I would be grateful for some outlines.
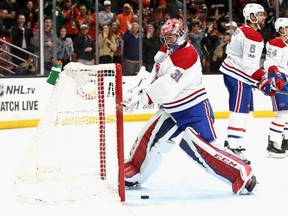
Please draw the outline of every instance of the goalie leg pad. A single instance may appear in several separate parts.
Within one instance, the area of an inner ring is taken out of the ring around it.
[[[147,122],[147,123],[141,131],[138,136],[129,154],[129,158],[127,160],[125,164],[125,180],[129,182],[135,182],[142,183],[146,181],[156,170],[159,166],[161,162],[162,158],[162,153],[169,152],[174,145],[172,140],[168,140],[175,132],[178,128],[173,117],[161,109]]]
[[[239,195],[246,185],[249,180],[253,176],[251,167],[243,161],[237,157],[224,151],[217,148],[204,140],[198,135],[196,131],[189,127],[185,131],[183,135],[182,139],[180,143],[180,147],[199,165],[212,175],[218,178],[232,186],[232,192]]]

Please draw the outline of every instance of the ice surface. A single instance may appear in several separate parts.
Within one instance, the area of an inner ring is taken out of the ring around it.
[[[245,140],[247,151],[245,155],[252,161],[252,167],[259,182],[257,194],[242,196],[238,196],[233,194],[230,186],[205,172],[196,165],[176,146],[169,153],[164,156],[164,160],[159,169],[149,180],[149,181],[136,190],[126,190],[126,201],[122,204],[103,201],[99,202],[79,203],[52,205],[29,204],[16,201],[13,196],[13,183],[15,176],[15,171],[17,163],[22,159],[26,147],[31,140],[35,128],[21,129],[0,130],[0,169],[2,172],[0,179],[0,215],[10,215],[29,214],[29,216],[62,215],[72,216],[77,215],[81,216],[110,215],[120,215],[127,216],[132,215],[139,216],[156,215],[154,214],[185,216],[186,215],[219,215],[223,216],[234,215],[250,215],[253,213],[265,213],[265,215],[270,215],[285,214],[286,208],[288,188],[288,159],[266,159],[267,135],[271,118],[260,118],[250,119],[249,126]],[[144,122],[137,123],[125,123],[125,154],[127,155],[139,130],[143,127]],[[223,142],[226,135],[227,120],[216,119],[215,127],[219,138],[219,142]],[[140,195],[149,195],[151,199],[140,199]]]

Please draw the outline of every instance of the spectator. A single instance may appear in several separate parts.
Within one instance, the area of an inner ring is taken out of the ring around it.
[[[132,24],[132,8],[130,4],[126,3],[127,4],[124,4],[122,13],[117,15],[116,17],[119,24],[119,31],[122,36],[126,31],[128,28],[128,26]]]
[[[114,17],[114,13],[111,12],[111,1],[105,0],[103,4],[104,4],[104,10],[99,12],[98,19],[98,21],[101,28],[104,25],[110,25]]]
[[[10,30],[13,25],[17,24],[16,19],[16,13],[19,9],[18,2],[17,4],[16,0],[7,0],[3,2],[0,8],[0,9],[5,10],[8,12],[5,19],[4,18],[3,23],[6,28],[6,29]]]
[[[29,58],[27,61],[20,64],[15,73],[15,75],[36,75],[37,71],[36,64],[35,65],[35,60],[33,58]]]
[[[80,33],[74,40],[74,52],[76,53],[77,57],[77,61],[87,65],[91,65],[95,64],[95,45],[94,41],[88,33],[88,27],[86,24],[82,24],[80,27]]]
[[[139,24],[135,22],[130,26],[129,26],[127,30],[122,37],[123,42],[124,40],[123,49],[123,65],[122,63],[123,70],[123,74],[126,75],[134,75],[138,73],[140,67],[139,52]]]
[[[26,18],[26,22],[25,24],[27,27],[32,29],[33,30],[35,25],[38,21],[38,10],[36,10],[33,8],[34,4],[33,6],[33,2],[34,1],[30,0],[26,2],[25,7],[23,10],[19,10],[21,11],[20,13],[24,14],[25,18]]]
[[[58,32],[63,25],[64,23],[65,18],[65,14],[62,11],[62,7],[60,7],[61,3],[65,0],[63,0],[56,1],[57,4],[55,8],[53,8],[54,6],[52,1],[50,2],[45,3],[44,8],[44,17],[50,17],[53,21],[53,11],[55,11],[55,16],[56,22],[55,20],[56,26],[56,32]]]
[[[230,32],[228,29],[223,35],[221,39],[221,41],[219,45],[218,45],[214,51],[213,55],[211,59],[210,66],[210,71],[213,72],[219,73],[219,69],[223,60],[227,57],[226,50],[227,45],[230,40]]]
[[[26,51],[30,52],[34,52],[32,43],[31,42],[31,38],[33,38],[33,33],[31,29],[26,26],[25,27],[26,20],[24,15],[20,14],[17,18],[17,25],[16,25],[11,28],[11,36],[12,44],[20,48],[16,48],[12,47],[11,52],[14,56],[18,56],[17,57],[13,57],[13,61],[17,66],[21,64],[24,61],[28,60],[29,56],[29,55]]]
[[[147,71],[151,72],[154,64],[155,63],[154,58],[154,57],[160,48],[161,48],[162,44],[161,44],[159,36],[154,35],[155,30],[153,25],[149,24],[148,24],[146,28],[145,35],[143,39],[143,61],[145,68],[146,66],[146,71]]]
[[[111,32],[114,38],[115,38],[116,50],[114,53],[113,60],[114,63],[122,63],[122,37],[119,31],[119,26],[117,22],[115,21],[114,20],[111,24]]]
[[[213,24],[210,25],[209,28],[206,28],[206,22],[204,22],[204,25],[202,29],[201,24],[201,23],[199,19],[193,19],[190,28],[189,39],[194,47],[198,53],[203,67],[205,66],[207,60],[204,54],[203,49],[202,43],[201,43],[207,32],[210,33],[212,30]]]
[[[68,36],[72,38],[72,41],[79,33],[79,27],[76,22],[76,17],[80,15],[80,13],[77,7],[77,5],[75,2],[73,5],[71,0],[65,0],[64,5],[62,11],[65,17],[64,22],[64,24],[68,32]]]
[[[113,36],[109,25],[103,25],[101,30],[102,30],[100,34],[99,35],[99,63],[112,63],[113,61],[114,52],[116,51],[116,44],[114,36]]]
[[[87,25],[89,30],[88,29],[88,34],[94,41],[96,38],[95,20],[95,14],[90,15],[89,13],[88,15],[87,9],[85,5],[82,5],[79,7],[80,15],[77,16],[76,19],[77,26],[81,26],[83,24]]]
[[[72,53],[74,52],[73,43],[72,39],[67,35],[67,30],[64,26],[60,28],[59,34],[57,40],[57,60],[61,60],[63,67],[70,62],[71,56]]]
[[[52,19],[48,17],[45,17],[44,20],[44,75],[49,75],[50,73],[51,68],[53,64],[53,35],[54,33],[52,29]]]

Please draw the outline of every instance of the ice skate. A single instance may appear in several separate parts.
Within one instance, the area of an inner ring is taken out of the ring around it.
[[[224,143],[224,147],[225,147],[230,150],[233,154],[245,162],[245,163],[250,165],[251,163],[251,161],[250,161],[244,156],[243,151],[247,150],[244,148],[239,147],[237,148],[231,148],[229,145],[228,141],[225,141]]]
[[[242,195],[246,195],[250,194],[257,191],[256,190],[257,187],[256,187],[258,183],[255,176],[253,174],[252,176],[247,182],[245,186],[241,192],[239,193]]]
[[[278,147],[278,145],[274,142],[270,140],[268,140],[267,153],[267,157],[270,158],[278,158],[280,159],[285,158],[286,154],[286,151]]]
[[[140,186],[142,185],[137,182],[131,182],[125,181],[125,188],[127,189],[138,188],[142,187]]]
[[[288,140],[283,139],[282,141],[282,145],[281,146],[282,150],[285,150],[286,152],[286,156],[288,156]]]

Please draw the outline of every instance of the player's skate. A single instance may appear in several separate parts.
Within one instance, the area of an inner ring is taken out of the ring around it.
[[[244,156],[243,151],[247,150],[244,148],[239,147],[237,148],[231,148],[229,145],[228,141],[226,140],[225,139],[224,146],[226,148],[235,155],[246,163],[250,165],[251,163],[251,161],[250,161]]]
[[[286,154],[286,151],[282,149],[278,146],[276,142],[274,142],[269,139],[268,140],[267,153],[267,157],[270,158],[277,158],[282,159],[280,158],[285,158]],[[283,143],[282,144],[283,146]]]
[[[256,190],[256,186],[258,182],[257,181],[255,176],[253,175],[248,181],[245,186],[244,189],[239,193],[242,194],[249,194],[255,191]]]
[[[288,156],[288,140],[284,139],[282,141],[282,145],[281,146],[282,150],[285,150],[286,152],[286,156]]]
[[[137,188],[142,187],[140,186],[142,185],[137,182],[131,182],[125,181],[125,185],[126,189],[133,188]]]

